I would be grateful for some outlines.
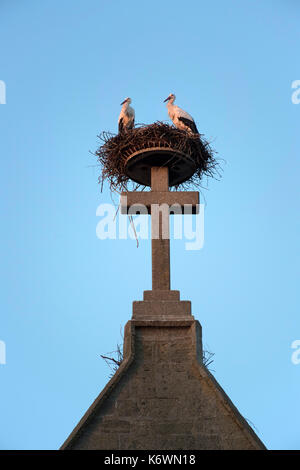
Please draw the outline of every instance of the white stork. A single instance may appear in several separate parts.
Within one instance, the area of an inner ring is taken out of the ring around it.
[[[119,117],[118,121],[118,125],[119,133],[133,128],[134,127],[135,117],[135,113],[134,109],[130,106],[131,102],[131,98],[128,97],[121,103],[122,107]]]
[[[186,112],[179,107],[173,104],[176,98],[175,94],[170,94],[163,102],[168,102],[167,105],[168,113],[170,118],[178,129],[186,130],[190,133],[199,133],[196,126],[194,119]]]

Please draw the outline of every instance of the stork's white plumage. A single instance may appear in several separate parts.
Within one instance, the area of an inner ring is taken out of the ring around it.
[[[170,118],[173,122],[175,126],[179,129],[185,130],[191,133],[199,133],[196,126],[194,119],[185,111],[176,105],[173,104],[176,98],[175,94],[171,94],[163,101],[168,102],[167,105],[168,113]]]
[[[131,98],[128,97],[121,103],[122,107],[121,111],[119,116],[118,125],[119,132],[123,132],[127,130],[131,129],[134,127],[135,117],[135,113],[134,109],[130,106],[131,102]]]

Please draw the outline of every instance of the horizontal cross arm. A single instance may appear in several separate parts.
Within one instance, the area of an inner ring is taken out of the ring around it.
[[[151,214],[151,205],[158,205],[167,204],[172,209],[172,205],[182,210],[188,209],[188,212],[195,214],[199,213],[199,193],[190,191],[191,192],[153,191],[137,192],[133,191],[134,192],[121,192],[121,214],[128,214],[129,209],[133,206],[135,211],[139,211],[139,205],[142,213],[146,206],[147,214]]]

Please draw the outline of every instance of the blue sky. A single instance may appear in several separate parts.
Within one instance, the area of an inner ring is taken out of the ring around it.
[[[0,79],[6,83],[6,104],[0,105],[1,198],[1,301],[0,340],[6,343],[6,365],[0,365],[0,449],[57,449],[107,382],[110,372],[100,355],[114,350],[121,341],[120,330],[130,318],[132,301],[142,299],[142,292],[151,286],[150,241],[142,241],[138,249],[134,240],[99,240],[96,236],[98,204],[111,202],[108,186],[101,194],[97,181],[99,173],[92,151],[98,147],[97,134],[103,130],[116,132],[120,103],[127,95],[132,97],[137,122],[148,123],[169,118],[162,100],[171,92],[176,93],[178,103],[195,118],[199,131],[212,141],[219,157],[226,161],[222,181],[210,181],[205,192],[205,242],[202,251],[186,251],[183,240],[171,242],[172,288],[181,290],[181,298],[192,300],[193,315],[202,323],[204,345],[214,353],[214,375],[243,415],[255,425],[259,436],[269,449],[300,449],[299,424],[300,365],[293,364],[291,343],[300,338],[299,305],[299,136],[300,106],[292,103],[292,81],[299,80],[300,4],[295,0],[192,1],[112,2],[89,0],[38,1],[2,0],[0,7]]]

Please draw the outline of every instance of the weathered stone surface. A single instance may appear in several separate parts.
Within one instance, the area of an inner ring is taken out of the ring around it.
[[[143,301],[179,301],[180,299],[180,295],[179,291],[175,290],[158,290],[152,291],[154,290],[147,290],[149,291],[144,291]]]
[[[138,318],[152,316],[150,317],[167,316],[169,315],[174,316],[185,317],[186,315],[191,316],[191,301],[137,301],[133,302],[133,318]]]
[[[90,408],[62,447],[64,449],[109,449],[113,450],[140,449],[148,450],[231,449],[261,449],[265,447],[212,376],[202,364],[201,327],[198,322],[148,322],[142,323],[132,320],[126,324],[124,342],[124,361],[117,372]]]
[[[192,213],[194,214],[199,212],[199,192],[181,192],[164,190],[164,191],[125,192],[121,193],[121,213],[126,214],[131,210],[132,213],[151,214],[154,209],[164,204],[168,205],[172,215],[177,208],[188,213]]]

